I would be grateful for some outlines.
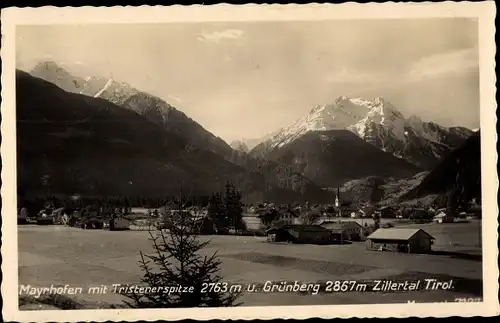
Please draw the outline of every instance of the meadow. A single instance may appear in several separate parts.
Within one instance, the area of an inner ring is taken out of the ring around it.
[[[281,281],[314,283],[332,280],[353,280],[358,281],[384,279],[398,281],[433,278],[440,280],[454,280],[454,289],[447,291],[375,292],[321,293],[314,295],[290,292],[284,293],[244,293],[240,299],[244,306],[384,303],[450,301],[458,297],[469,298],[481,297],[482,283],[482,269],[480,235],[480,220],[468,223],[450,224],[414,224],[409,227],[420,227],[436,238],[433,248],[434,254],[411,254],[369,251],[363,242],[341,245],[303,245],[267,243],[265,238],[248,236],[201,236],[202,241],[208,239],[212,241],[203,252],[209,254],[217,252],[222,264],[220,273],[226,282],[245,287],[251,284],[262,284],[268,281],[277,282]],[[110,291],[113,284],[138,284],[142,275],[139,265],[139,252],[151,253],[152,249],[148,231],[132,231],[112,232],[104,230],[86,230],[62,226],[48,226],[18,225],[19,285],[38,287],[67,284],[74,287],[82,287],[85,292],[89,287],[108,286],[108,293],[90,294],[86,292],[70,297],[84,308],[102,308],[122,305],[123,297]],[[28,309],[34,306],[24,299],[22,308]]]

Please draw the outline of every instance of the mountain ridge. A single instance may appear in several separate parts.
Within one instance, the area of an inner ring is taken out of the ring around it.
[[[29,73],[34,76],[41,78],[58,86],[67,92],[83,94],[92,97],[100,97],[120,106],[133,110],[143,115],[156,124],[162,125],[170,131],[182,136],[189,136],[189,140],[198,146],[206,148],[224,156],[230,156],[232,148],[224,141],[206,130],[201,125],[190,118],[183,112],[179,110],[160,98],[151,94],[139,90],[126,83],[117,81],[111,78],[107,78],[96,76],[91,76],[84,79],[71,74],[54,62],[49,61],[38,63]],[[185,118],[190,122],[184,122]]]
[[[263,178],[249,178],[243,168],[228,162],[221,157],[188,144],[173,134],[168,133],[136,113],[119,107],[104,99],[88,97],[80,94],[68,93],[49,82],[35,78],[26,73],[16,70],[18,160],[19,168],[19,185],[39,193],[45,189],[38,179],[46,175],[51,178],[51,191],[58,193],[73,193],[97,195],[101,194],[148,194],[154,196],[177,193],[178,183],[183,182],[206,194],[218,187],[222,188],[226,179],[249,183],[248,188],[256,188],[263,185]],[[204,160],[198,164],[196,160]],[[208,179],[216,183],[212,184]]]
[[[272,161],[289,166],[295,171],[310,179],[321,187],[328,188],[337,187],[347,181],[368,176],[394,177],[399,178],[412,176],[421,170],[416,166],[383,151],[363,140],[350,131],[343,129],[338,130],[316,131],[309,131],[300,137],[280,147],[274,149],[266,156]]]
[[[244,168],[249,172],[262,173],[269,186],[276,186],[280,189],[291,190],[298,193],[320,198],[318,199],[329,198],[323,191],[308,179],[303,177],[299,174],[295,174],[278,164],[252,157],[239,151],[234,150],[225,142],[205,129],[195,121],[160,98],[145,92],[141,92],[127,84],[115,81],[109,83],[109,79],[97,77],[78,78],[73,76],[54,62],[41,62],[31,72],[31,74],[54,84],[73,93],[77,93],[92,97],[97,93],[100,98],[116,104],[123,108],[134,111],[145,117],[152,122],[162,127],[167,131],[177,135],[193,145],[209,150],[221,156],[228,161]]]
[[[443,127],[435,123],[422,121],[419,117],[413,116],[406,118],[388,101],[381,97],[370,100],[343,96],[336,99],[332,104],[320,105],[315,106],[310,112],[287,126],[280,129],[276,135],[255,147],[249,154],[256,156],[265,156],[273,149],[284,146],[310,131],[340,130],[345,129],[354,133],[364,140],[384,151],[389,152],[399,158],[403,158],[417,166],[426,169],[434,167],[445,155],[458,146],[473,132],[465,127]]]

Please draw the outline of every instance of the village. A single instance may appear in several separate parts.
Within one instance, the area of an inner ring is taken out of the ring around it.
[[[242,218],[246,226],[244,230],[231,229],[218,233],[207,217],[208,209],[191,207],[181,212],[172,209],[170,213],[187,213],[198,231],[200,241],[210,241],[202,254],[209,256],[216,252],[222,263],[220,273],[226,282],[245,286],[269,281],[274,283],[298,281],[307,284],[320,284],[333,279],[339,279],[369,284],[376,280],[386,280],[400,283],[411,280],[438,279],[442,281],[454,281],[453,290],[439,290],[395,292],[379,292],[319,293],[321,298],[295,293],[244,293],[240,299],[247,306],[305,304],[353,304],[389,302],[407,302],[452,301],[457,298],[482,297],[482,282],[481,221],[470,215],[453,221],[442,221],[444,210],[425,221],[394,217],[377,219],[372,216],[342,216],[326,213],[319,216],[312,222],[305,212],[298,213],[283,207],[245,206]],[[68,216],[64,209],[45,210],[35,219],[26,221],[31,224],[18,226],[19,247],[19,284],[46,287],[52,284],[67,284],[74,286],[125,284],[137,284],[141,274],[139,254],[151,252],[150,234],[158,236],[161,228],[168,234],[168,227],[175,223],[165,223],[162,216],[163,210],[135,207],[126,210],[126,215],[118,215],[110,222],[98,218]],[[123,299],[117,294],[83,294],[71,298],[89,308],[108,308],[122,303]],[[278,221],[269,221],[277,209]]]
[[[294,281],[322,286],[322,301],[329,304],[342,303],[403,302],[410,300],[435,301],[451,301],[457,297],[468,298],[482,296],[481,259],[481,207],[473,202],[466,208],[459,208],[450,203],[443,208],[401,204],[392,206],[352,202],[337,193],[332,204],[277,204],[268,202],[244,204],[234,186],[226,185],[226,193],[215,193],[203,207],[195,199],[172,199],[165,203],[157,203],[155,207],[127,202],[89,202],[83,199],[73,199],[72,203],[48,198],[39,210],[28,203],[19,208],[18,225],[20,264],[20,284],[36,286],[54,284],[87,285],[137,284],[140,276],[140,255],[150,252],[152,237],[175,235],[182,231],[208,244],[201,253],[206,255],[217,254],[221,262],[221,273],[227,283],[242,286],[270,282],[274,284]],[[335,278],[356,282],[363,286],[381,280],[399,283],[429,279],[454,282],[452,290],[414,290],[401,293],[354,290],[348,293],[324,293],[325,283]],[[244,293],[242,300],[247,305],[317,304],[319,298],[306,298],[300,293],[288,293],[277,297],[270,293]],[[73,296],[80,302],[89,303],[88,308],[101,308],[123,303],[118,294],[83,294]]]
[[[245,205],[241,203],[235,214],[229,215],[221,210],[217,210],[226,221],[221,225],[213,213],[213,206],[209,203],[207,207],[191,206],[180,209],[173,203],[158,208],[138,207],[123,207],[119,208],[87,206],[79,209],[63,207],[54,208],[53,204],[47,203],[36,215],[29,214],[26,207],[19,209],[18,224],[61,225],[85,229],[98,229],[114,231],[136,231],[167,230],[180,218],[187,219],[197,235],[226,235],[266,237],[268,243],[329,244],[345,244],[366,241],[366,248],[371,250],[426,253],[430,253],[434,238],[423,229],[408,229],[416,224],[464,223],[481,218],[481,206],[473,205],[466,209],[407,207],[386,206],[378,207],[369,204],[357,205],[340,201],[337,194],[334,204],[328,205],[277,205],[273,203],[264,203]]]

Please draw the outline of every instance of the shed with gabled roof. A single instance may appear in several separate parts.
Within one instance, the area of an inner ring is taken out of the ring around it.
[[[342,232],[343,236],[348,240],[356,241],[360,241],[363,233],[363,228],[360,224],[355,221],[321,221],[320,226],[328,229],[333,232]]]
[[[367,237],[366,244],[367,249],[385,251],[395,251],[413,253],[428,253],[431,251],[431,247],[435,238],[423,230],[416,228],[380,228]]]
[[[306,225],[286,224],[284,225],[280,225],[269,229],[265,232],[268,236],[268,241],[279,242],[306,243],[311,243],[315,244],[328,243],[331,241],[331,235],[329,230],[320,226],[316,225]]]

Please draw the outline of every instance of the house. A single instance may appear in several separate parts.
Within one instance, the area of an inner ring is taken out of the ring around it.
[[[246,229],[250,231],[255,231],[261,229],[263,225],[262,220],[259,216],[259,214],[253,213],[244,213],[242,216],[242,220],[245,225]]]
[[[339,222],[333,221],[324,221],[319,225],[328,229],[333,232],[341,232],[346,240],[359,241],[363,238],[363,228],[360,224],[355,221],[343,221]]]
[[[274,208],[260,209],[257,216],[261,221],[262,225],[270,225],[274,223],[278,222],[282,224],[300,224],[300,220],[298,214],[290,208],[283,207],[278,209],[273,207]]]
[[[342,216],[343,217],[351,217],[353,212],[354,213],[357,214],[358,211],[359,213],[359,209],[356,205],[352,204],[345,202],[347,203],[342,203],[340,207],[338,209],[338,215]]]
[[[412,210],[409,219],[414,221],[416,223],[422,223],[431,222],[432,218],[430,214],[428,213],[426,209],[417,208]]]
[[[437,215],[433,217],[433,222],[438,223],[452,223],[453,221],[453,217],[446,215],[448,214],[444,211],[439,212]]]
[[[283,221],[283,223],[288,224],[300,224],[299,215],[298,213],[291,209],[286,207],[278,208],[278,212],[277,210],[278,216],[277,221]]]
[[[257,210],[256,206],[252,205],[250,205],[246,207],[246,213],[252,213],[250,214],[256,213]]]
[[[347,241],[349,241],[350,237],[347,235],[343,229],[337,229],[333,228],[328,230],[330,230],[330,238],[332,243],[337,244],[343,244]]]
[[[351,211],[351,213],[349,215],[350,218],[357,218],[366,217],[366,214],[364,210],[360,208],[361,209],[359,209],[355,211]]]
[[[383,206],[377,210],[379,214],[382,218],[396,218],[396,210],[391,206]]]
[[[327,229],[317,225],[282,225],[284,226],[274,227],[266,231],[268,237],[268,241],[273,242],[284,242],[301,243],[322,244],[331,242],[331,232]]]
[[[366,248],[370,250],[391,251],[414,253],[428,253],[431,251],[431,247],[435,238],[423,230],[421,229],[395,228],[382,228],[377,230],[367,237],[366,244]]]
[[[36,219],[36,223],[39,225],[45,225],[54,224],[54,217],[51,208],[43,208],[39,213]]]
[[[324,221],[319,225],[329,230],[331,234],[332,240],[341,244],[345,241],[350,240],[351,238],[346,228],[341,225],[343,224],[339,222],[329,221]]]
[[[112,231],[118,231],[129,230],[130,228],[130,222],[128,219],[121,217],[113,217],[110,221],[109,226],[109,230]]]
[[[336,215],[331,216],[327,214],[327,216],[321,216],[315,220],[314,224],[321,225],[322,223],[329,222],[335,222],[334,219],[338,219]]]
[[[63,223],[62,222],[63,216],[66,212],[65,208],[62,207],[54,210],[53,209],[52,215],[54,219],[54,223],[57,224]]]
[[[364,206],[359,209],[359,214],[360,212],[361,217],[371,217],[373,215],[374,211],[374,207],[370,205],[365,205],[367,206]]]

